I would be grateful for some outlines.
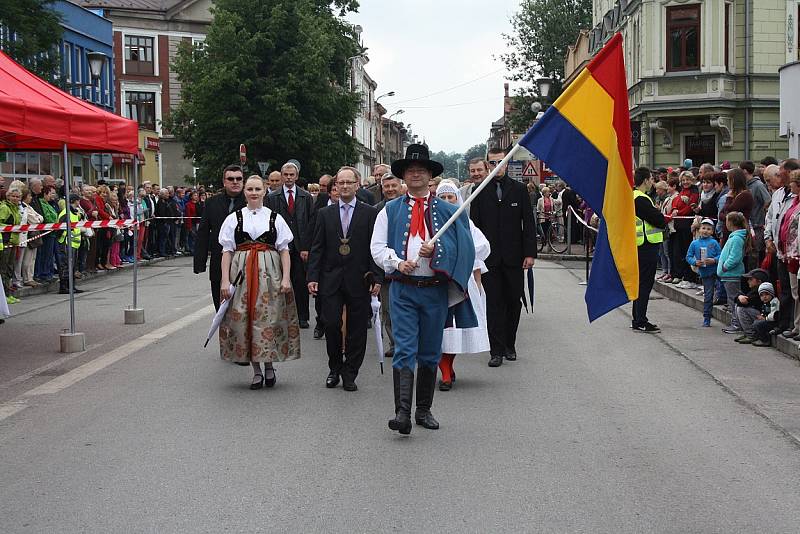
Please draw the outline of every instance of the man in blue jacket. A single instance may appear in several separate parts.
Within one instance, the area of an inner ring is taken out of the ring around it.
[[[464,212],[434,245],[429,241],[455,212],[456,207],[431,195],[427,183],[443,171],[441,163],[430,160],[427,146],[415,144],[408,147],[405,158],[392,163],[392,174],[403,178],[408,187],[408,193],[387,203],[376,218],[370,248],[375,263],[384,270],[392,281],[390,288],[390,310],[395,341],[393,364],[393,378],[395,398],[395,417],[388,422],[389,429],[408,435],[412,429],[410,415],[416,366],[418,374],[416,384],[417,400],[415,418],[416,424],[428,429],[438,429],[439,425],[431,411],[444,328],[454,321],[456,326],[467,328],[477,326],[477,318],[466,296],[468,280],[472,272],[475,252],[468,219]]]

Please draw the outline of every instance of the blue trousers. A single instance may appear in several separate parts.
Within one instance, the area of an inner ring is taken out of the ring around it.
[[[393,281],[389,286],[391,319],[395,345],[393,367],[399,369],[407,368],[413,371],[416,365],[437,367],[441,356],[442,339],[448,312],[448,292],[446,283],[431,287],[420,288]]]
[[[704,319],[710,319],[712,315],[712,311],[714,298],[714,292],[717,281],[716,275],[712,275],[701,278],[704,292],[703,315]]]

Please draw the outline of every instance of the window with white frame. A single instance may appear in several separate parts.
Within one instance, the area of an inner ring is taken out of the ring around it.
[[[153,37],[126,35],[124,41],[124,51],[125,73],[130,74],[140,74],[153,75],[155,71],[154,66],[154,41]]]
[[[111,59],[107,57],[105,64],[105,84],[103,98],[103,104],[110,106],[111,104],[111,94],[112,76]]]
[[[699,70],[700,66],[700,44],[701,20],[700,3],[684,6],[667,7],[667,71],[675,71]]]
[[[75,66],[74,71],[75,83],[80,85],[83,81],[83,73],[82,50],[80,47],[76,46],[74,48]]]
[[[68,43],[64,43],[63,60],[63,68],[65,80],[68,83],[72,83],[72,46]]]
[[[125,100],[127,117],[138,122],[140,127],[151,130],[156,130],[156,117],[155,92],[133,91],[125,91]]]

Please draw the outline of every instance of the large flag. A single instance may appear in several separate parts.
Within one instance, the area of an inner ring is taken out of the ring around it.
[[[585,297],[590,322],[637,297],[639,280],[635,225],[635,213],[632,193],[633,179],[631,137],[627,89],[621,35],[617,33],[585,68],[519,143],[544,161],[580,195],[584,198],[601,218],[590,276]]]

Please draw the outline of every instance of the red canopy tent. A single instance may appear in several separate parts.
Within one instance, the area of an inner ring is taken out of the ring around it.
[[[138,124],[134,121],[109,113],[64,92],[31,73],[0,50],[0,151],[62,151],[65,147],[69,151],[96,152],[115,152],[138,154]]]
[[[69,167],[67,163],[68,151],[89,152],[117,152],[138,155],[138,124],[134,121],[107,112],[62,91],[33,74],[0,51],[0,151],[62,151],[64,168],[64,197],[68,198],[70,190]],[[86,349],[83,335],[75,332],[73,257],[74,253],[69,239],[64,239],[64,248],[68,260],[70,307],[70,334],[61,334],[62,352],[73,352]],[[134,267],[134,308],[136,301],[136,261]],[[134,226],[134,243],[137,238],[138,227]]]

